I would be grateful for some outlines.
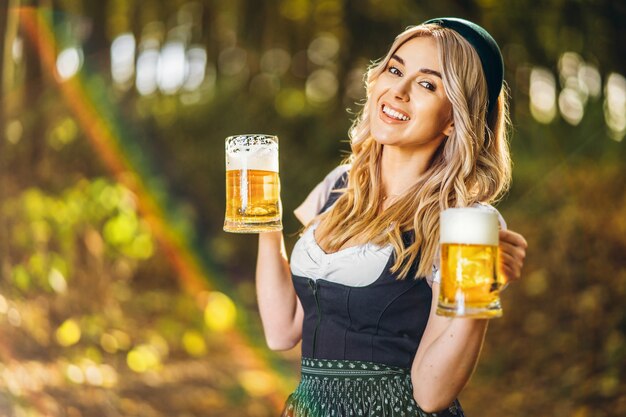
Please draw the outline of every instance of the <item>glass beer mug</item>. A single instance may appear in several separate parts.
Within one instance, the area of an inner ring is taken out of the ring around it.
[[[258,134],[247,134],[227,137],[225,145],[226,163],[226,208],[224,230],[228,232],[243,233],[255,233],[276,230],[282,230],[280,196],[280,188],[278,172],[278,140],[277,136]]]
[[[486,318],[501,317],[502,313],[499,292],[503,284],[498,273],[498,239],[499,224],[497,212],[481,208],[451,208],[443,211],[440,216],[441,271],[441,280],[437,314],[450,317],[463,317]]]

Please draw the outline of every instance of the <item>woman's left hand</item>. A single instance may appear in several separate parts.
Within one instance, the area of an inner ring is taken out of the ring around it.
[[[521,273],[526,255],[527,243],[524,237],[520,234],[510,230],[499,230],[499,271],[505,278],[505,287],[508,282],[515,281],[521,278]]]

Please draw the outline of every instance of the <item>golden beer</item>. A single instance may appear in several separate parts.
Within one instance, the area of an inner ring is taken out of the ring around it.
[[[240,135],[227,138],[226,143],[226,208],[224,230],[229,232],[244,233],[254,233],[282,229],[280,198],[280,187],[278,171],[278,144],[276,136],[262,135]]]
[[[437,314],[452,317],[466,317],[487,318],[498,317],[502,315],[499,293],[503,283],[499,280],[498,267],[498,218],[496,212],[481,208],[446,209],[442,214],[440,227],[441,241],[441,280]]]

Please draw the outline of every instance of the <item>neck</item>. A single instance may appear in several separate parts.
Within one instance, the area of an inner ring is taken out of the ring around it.
[[[421,176],[425,173],[429,166],[435,152],[407,152],[400,148],[389,146],[383,146],[381,161],[381,177],[384,197],[393,197],[401,195],[414,185]]]

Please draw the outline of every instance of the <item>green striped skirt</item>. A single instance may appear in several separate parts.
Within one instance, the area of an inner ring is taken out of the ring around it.
[[[413,397],[410,369],[363,361],[337,360],[303,358],[301,381],[297,388],[289,397],[282,413],[282,417],[357,417],[361,416],[374,417],[465,417],[457,400],[447,409],[436,413],[427,413],[420,409]]]

